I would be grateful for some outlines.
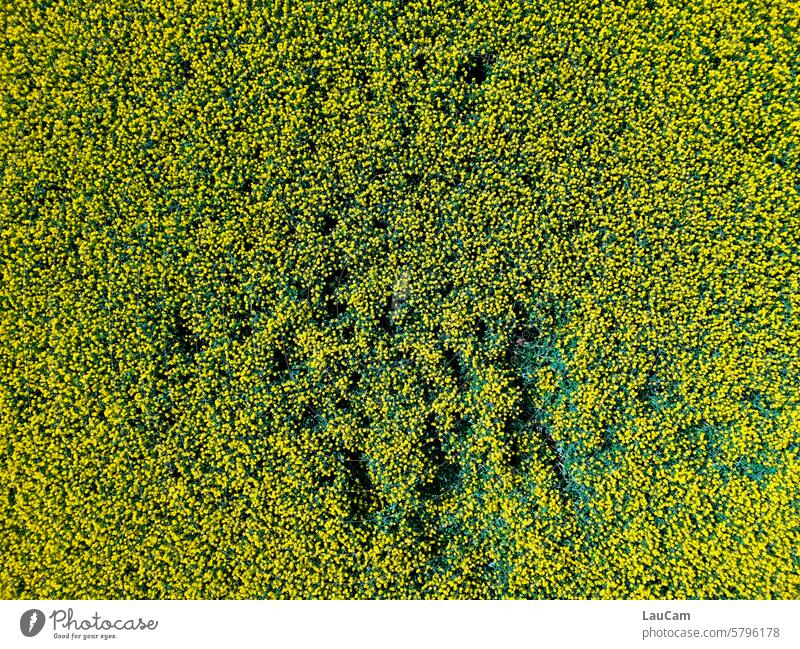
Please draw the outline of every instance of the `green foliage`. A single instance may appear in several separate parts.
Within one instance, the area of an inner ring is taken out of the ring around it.
[[[529,1],[182,0],[21,2],[3,2],[0,53],[0,536],[4,548],[0,596],[14,598],[571,598],[798,597],[800,400],[800,111],[797,2]]]

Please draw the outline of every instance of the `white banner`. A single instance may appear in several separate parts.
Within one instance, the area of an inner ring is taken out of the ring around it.
[[[434,647],[444,649],[467,647],[539,649],[669,646],[759,648],[800,647],[800,601],[598,601],[502,601],[498,602],[378,601],[22,601],[0,601],[0,648],[69,647],[157,648],[210,647],[346,647],[350,649],[392,647]]]

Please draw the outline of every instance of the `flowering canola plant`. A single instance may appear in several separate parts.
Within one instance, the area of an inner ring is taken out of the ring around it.
[[[800,4],[794,0],[568,0],[140,0],[3,0],[0,54],[0,542],[0,598],[800,598]]]

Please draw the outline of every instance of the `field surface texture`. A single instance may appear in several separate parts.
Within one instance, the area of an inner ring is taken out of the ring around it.
[[[798,598],[800,585],[800,3],[757,0],[320,1],[1,0],[0,67],[0,598]]]

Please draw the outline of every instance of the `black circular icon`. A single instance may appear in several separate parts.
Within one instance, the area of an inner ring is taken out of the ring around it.
[[[20,619],[20,628],[23,635],[27,637],[32,637],[37,635],[43,628],[45,621],[45,615],[41,610],[35,609],[31,609],[24,612]]]

